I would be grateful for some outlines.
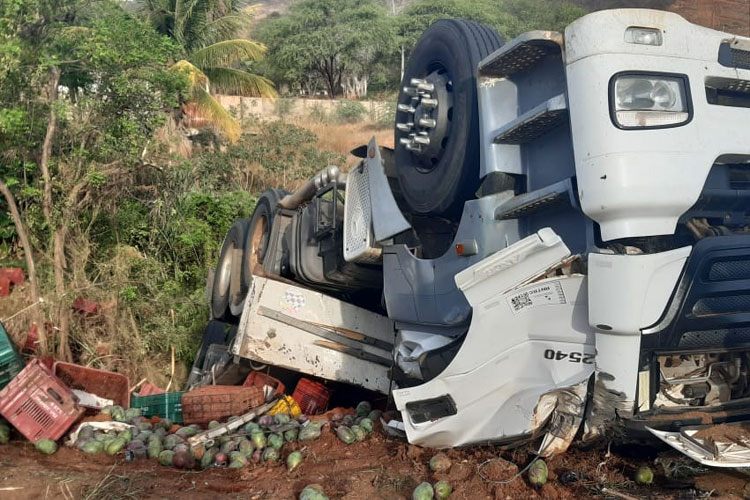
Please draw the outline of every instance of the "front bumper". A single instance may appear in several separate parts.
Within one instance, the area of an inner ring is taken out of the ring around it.
[[[750,352],[750,236],[720,236],[701,240],[693,248],[663,316],[655,324],[642,331],[638,382],[648,387],[638,387],[639,399],[633,419],[625,424],[630,428],[643,430],[644,426],[662,430],[676,431],[688,425],[705,425],[746,420],[750,417],[750,398],[741,398],[718,405],[702,407],[687,406],[674,408],[653,407],[663,379],[657,357],[667,355]]]

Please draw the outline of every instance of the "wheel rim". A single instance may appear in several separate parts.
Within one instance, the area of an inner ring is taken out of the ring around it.
[[[229,242],[225,256],[222,262],[219,272],[218,290],[220,295],[223,296],[227,294],[229,290],[233,258],[235,247],[234,242]]]
[[[403,87],[402,96],[407,99],[398,105],[398,111],[406,114],[406,121],[397,123],[396,127],[403,135],[398,142],[407,149],[417,161],[415,168],[422,172],[428,172],[435,168],[442,158],[450,137],[453,109],[453,83],[450,75],[444,67],[438,65],[428,68],[425,78],[411,78],[410,85]]]
[[[258,222],[253,228],[253,232],[251,236],[251,251],[249,256],[250,258],[250,269],[252,274],[259,274],[262,269],[262,262],[266,252],[268,241],[268,221],[267,216],[263,215],[259,217]]]

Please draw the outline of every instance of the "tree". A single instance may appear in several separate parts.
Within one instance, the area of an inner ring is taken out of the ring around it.
[[[190,82],[188,101],[197,113],[207,118],[233,141],[237,139],[240,133],[239,124],[221,105],[212,94],[221,93],[251,96],[273,97],[277,95],[272,82],[266,78],[249,72],[239,66],[242,62],[262,60],[266,51],[265,45],[243,38],[235,38],[241,33],[249,29],[253,8],[249,7],[242,9],[238,0],[139,0],[142,9],[155,29],[160,33],[170,37],[183,48],[183,58],[172,66],[173,70],[184,73]]]
[[[399,23],[399,33],[408,49],[413,48],[423,31],[438,19],[459,18],[477,21],[493,27],[508,41],[524,32],[532,30],[561,30],[569,23],[587,12],[582,8],[563,1],[542,0],[476,0],[418,0],[402,11]]]
[[[331,98],[343,92],[360,97],[366,95],[369,81],[373,72],[377,71],[382,59],[393,54],[396,47],[395,30],[384,6],[374,0],[303,0],[292,5],[286,14],[264,21],[257,34],[269,47],[269,63],[276,68],[277,74],[282,74],[294,84],[299,85],[312,74],[323,81]]]
[[[42,252],[53,269],[54,295],[50,316],[59,331],[58,358],[68,361],[71,357],[68,316],[71,285],[85,276],[89,223],[101,209],[117,201],[110,193],[113,185],[140,167],[140,154],[168,112],[178,105],[178,95],[187,88],[186,78],[167,69],[166,63],[175,56],[177,49],[173,43],[107,0],[91,3],[85,0],[8,0],[0,5],[0,21],[4,34],[0,56],[5,64],[0,79],[0,95],[5,106],[0,118],[0,151],[11,152],[0,156],[0,188],[21,239],[30,276],[35,271],[34,250]],[[46,351],[44,328],[40,328],[42,352]],[[31,231],[34,237],[24,238]]]

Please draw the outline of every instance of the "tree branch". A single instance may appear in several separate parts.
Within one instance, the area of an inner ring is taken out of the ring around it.
[[[46,133],[43,145],[40,166],[44,183],[43,204],[42,202],[43,213],[51,227],[52,205],[52,186],[49,166],[49,162],[56,129],[56,119],[55,106],[58,96],[58,88],[60,77],[60,69],[56,66],[49,67],[49,79],[47,91],[47,99],[50,107]]]

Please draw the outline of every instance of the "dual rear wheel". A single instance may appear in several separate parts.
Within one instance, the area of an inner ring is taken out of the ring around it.
[[[239,219],[233,224],[225,238],[215,272],[211,293],[211,311],[214,319],[228,319],[241,316],[254,275],[263,275],[263,262],[267,251],[276,205],[287,193],[285,190],[273,189],[264,192],[260,197],[250,219]]]

